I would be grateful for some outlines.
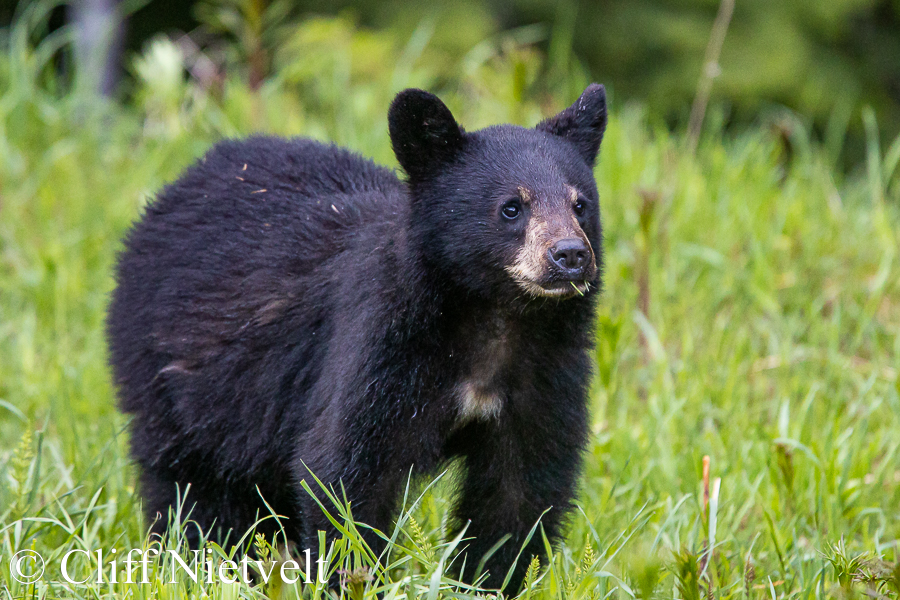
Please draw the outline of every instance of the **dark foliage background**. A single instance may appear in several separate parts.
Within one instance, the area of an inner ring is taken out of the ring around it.
[[[638,100],[647,106],[651,115],[676,128],[685,125],[703,65],[704,52],[719,4],[718,0],[449,0],[438,2],[355,0],[274,0],[78,0],[56,10],[49,26],[55,30],[88,9],[93,19],[105,11],[125,17],[114,42],[109,75],[97,82],[109,92],[128,93],[129,59],[158,34],[186,34],[205,50],[237,41],[245,56],[231,56],[231,69],[248,59],[251,79],[260,81],[272,66],[265,49],[275,47],[279,35],[287,35],[292,24],[316,15],[342,15],[359,27],[393,31],[402,38],[424,24],[434,28],[430,46],[447,53],[447,62],[468,52],[487,36],[529,25],[538,27],[530,32],[536,48],[547,56],[545,71],[531,83],[551,87],[562,79],[551,76],[574,68],[590,79],[606,82],[620,100]],[[864,152],[860,107],[872,106],[884,139],[892,139],[900,129],[900,0],[737,0],[723,47],[711,100],[727,126],[742,128],[752,123],[784,128],[783,108],[800,113],[818,135],[840,151],[843,167],[855,165]],[[10,23],[16,12],[16,0],[1,0],[0,19]]]

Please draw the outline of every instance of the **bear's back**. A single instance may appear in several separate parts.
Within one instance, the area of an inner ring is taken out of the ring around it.
[[[342,148],[309,140],[258,136],[244,140],[220,142],[159,194],[127,235],[118,266],[118,285],[112,309],[128,294],[140,293],[134,300],[135,307],[168,305],[147,302],[149,296],[165,295],[167,287],[183,298],[204,297],[207,293],[244,295],[241,289],[228,286],[276,275],[297,282],[309,276],[321,281],[321,270],[347,250],[363,250],[405,224],[408,206],[405,188],[392,171]],[[256,297],[264,295],[265,289],[256,289]]]
[[[391,200],[401,200],[403,189],[394,172],[344,148],[301,138],[288,139],[270,136],[255,136],[242,140],[224,140],[209,150],[206,155],[189,168],[180,179],[165,189],[147,211],[149,215],[162,215],[173,212],[185,213],[193,209],[198,210],[198,221],[203,222],[203,215],[233,217],[264,222],[269,215],[287,218],[302,216],[304,220],[333,229],[356,224],[356,218],[363,216],[370,222],[398,208]],[[331,209],[337,216],[330,216],[327,210],[320,212],[317,208]],[[373,202],[372,194],[385,197]],[[326,203],[329,198],[336,201]]]
[[[258,136],[239,141],[229,140],[217,144],[147,206],[145,213],[128,234],[119,264],[119,279],[129,277],[129,267],[146,279],[158,279],[157,284],[181,271],[203,280],[204,272],[216,277],[215,286],[221,288],[221,278],[252,277],[256,271],[282,266],[301,278],[306,270],[318,267],[353,244],[362,244],[369,235],[384,235],[384,229],[404,221],[408,204],[404,187],[392,171],[342,148],[309,140]]]

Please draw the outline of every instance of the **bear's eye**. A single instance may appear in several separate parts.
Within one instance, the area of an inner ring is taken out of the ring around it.
[[[520,215],[521,211],[521,203],[517,200],[511,200],[504,204],[501,210],[502,215],[507,219],[511,220],[515,219]]]
[[[579,216],[582,216],[586,210],[587,206],[586,202],[582,198],[578,198],[575,203],[573,207],[574,212]]]

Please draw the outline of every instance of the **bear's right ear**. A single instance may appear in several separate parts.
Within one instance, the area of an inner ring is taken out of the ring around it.
[[[389,131],[393,149],[399,163],[412,181],[422,180],[445,164],[453,160],[463,146],[464,133],[449,110],[436,95],[417,89],[408,89],[399,93],[390,106],[388,115]]]
[[[592,83],[585,90],[575,103],[554,117],[544,120],[536,126],[537,130],[546,132],[566,139],[573,144],[587,163],[593,168],[607,123],[607,106],[605,89],[603,85]]]

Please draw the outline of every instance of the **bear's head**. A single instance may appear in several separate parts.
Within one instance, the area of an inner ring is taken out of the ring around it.
[[[591,84],[571,107],[530,129],[509,125],[492,126],[475,132],[464,132],[448,109],[434,94],[412,88],[399,93],[389,109],[390,138],[398,161],[407,175],[412,204],[410,228],[428,262],[468,293],[498,297],[565,298],[587,295],[598,287],[601,243],[598,195],[592,171],[607,122],[606,97],[603,85]]]

